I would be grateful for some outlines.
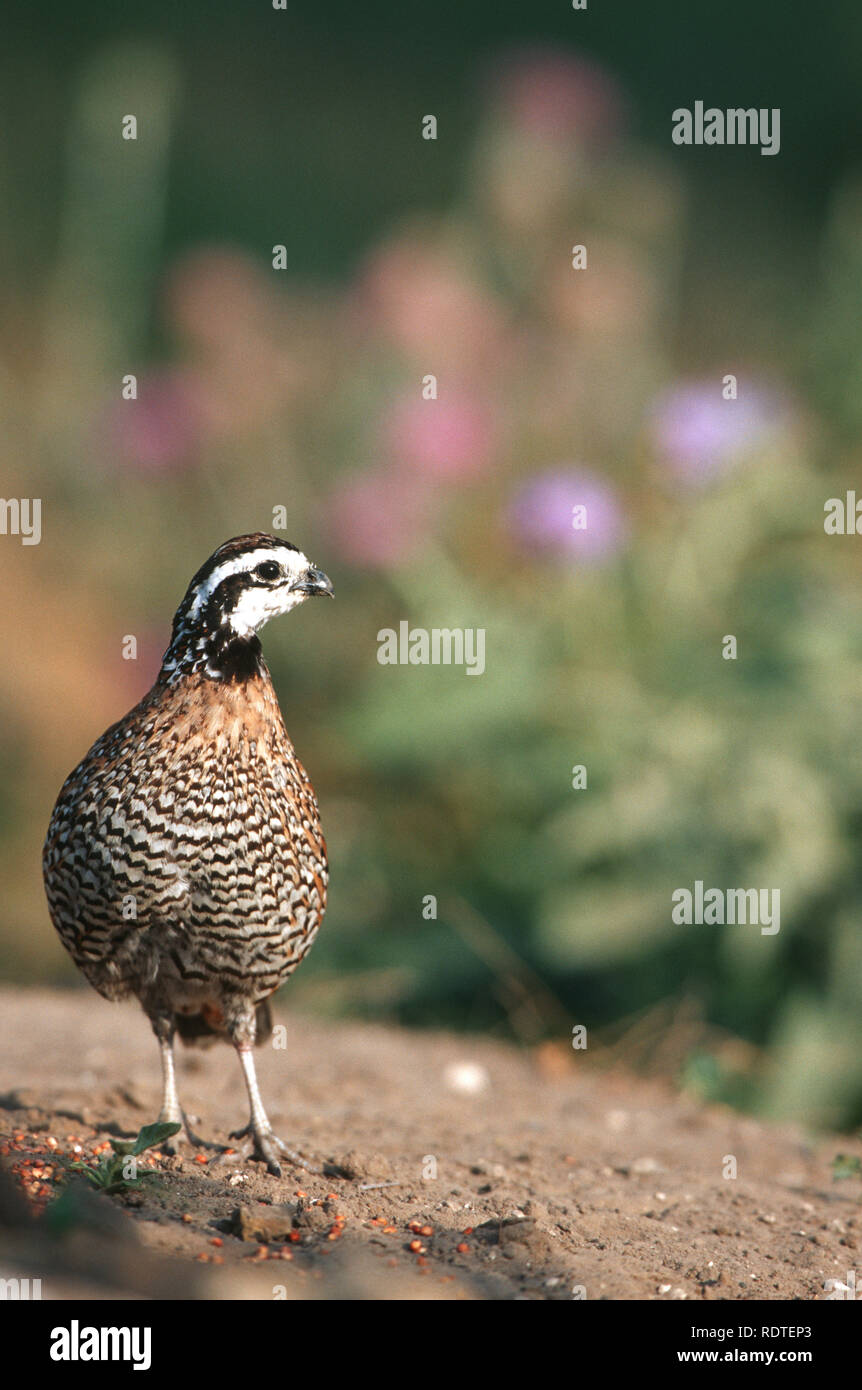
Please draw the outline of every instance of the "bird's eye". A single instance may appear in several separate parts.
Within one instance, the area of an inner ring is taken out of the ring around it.
[[[265,580],[273,580],[278,578],[280,574],[280,566],[274,561],[265,561],[256,566],[255,572],[258,577]]]

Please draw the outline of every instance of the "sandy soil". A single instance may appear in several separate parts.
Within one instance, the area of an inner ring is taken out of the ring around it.
[[[83,1191],[58,1231],[45,1206],[59,1188],[60,1158],[78,1148],[85,1159],[111,1135],[132,1135],[155,1118],[159,1103],[158,1055],[148,1024],[135,1005],[110,1006],[92,992],[0,991],[4,1046],[0,1060],[0,1236],[0,1274],[42,1279],[42,1297],[601,1299],[823,1299],[825,1283],[855,1269],[862,1230],[862,1181],[833,1181],[830,1165],[838,1152],[862,1156],[862,1143],[842,1137],[807,1138],[791,1127],[769,1127],[721,1108],[706,1108],[659,1085],[603,1070],[581,1055],[550,1047],[533,1054],[483,1041],[277,1014],[287,1033],[287,1049],[258,1049],[261,1088],[277,1133],[325,1168],[317,1176],[288,1166],[280,1180],[240,1155],[214,1165],[186,1147],[180,1157],[153,1159],[155,1178],[138,1191],[109,1198]],[[180,1097],[204,1138],[222,1140],[247,1117],[237,1061],[228,1047],[179,1052]],[[729,1154],[736,1159],[737,1178],[723,1177]]]

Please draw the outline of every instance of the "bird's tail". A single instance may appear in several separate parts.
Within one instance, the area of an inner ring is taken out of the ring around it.
[[[183,1043],[187,1046],[207,1047],[220,1039],[224,1040],[226,1036],[225,1030],[219,1019],[213,1017],[211,1013],[200,1013],[192,1015],[175,1015],[176,1032]],[[264,1002],[256,1008],[256,1045],[260,1046],[270,1040],[273,1026],[272,1016],[268,1000]]]

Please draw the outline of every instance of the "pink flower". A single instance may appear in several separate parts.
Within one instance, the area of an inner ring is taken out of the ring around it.
[[[193,463],[201,438],[202,414],[200,393],[196,379],[189,374],[174,370],[166,370],[138,377],[136,399],[123,400],[113,408],[109,421],[109,433],[112,445],[125,465],[146,473],[160,473],[183,468]]]
[[[419,484],[415,476],[392,470],[381,470],[348,478],[337,487],[330,499],[328,507],[328,523],[339,552],[348,562],[360,567],[391,567],[406,561],[420,548],[428,528],[432,512],[431,492]]]
[[[599,144],[615,137],[624,125],[625,101],[617,81],[600,66],[565,51],[542,45],[517,51],[504,57],[497,66],[493,82],[495,101],[503,115],[528,134],[555,140],[574,140],[583,145]]]
[[[493,429],[489,410],[468,394],[444,390],[438,399],[424,399],[416,392],[395,405],[383,425],[385,446],[391,458],[431,477],[447,480],[464,480],[481,476],[490,466],[493,447]]]
[[[474,379],[493,370],[506,343],[504,314],[496,298],[484,287],[470,265],[432,235],[410,231],[387,242],[374,253],[361,272],[354,304],[358,326],[364,334],[381,332],[397,349],[413,358],[423,372],[448,372],[451,378]]]
[[[243,252],[228,245],[197,248],[178,261],[171,269],[165,284],[164,301],[167,320],[172,328],[200,347],[221,352],[239,339],[241,343],[263,332],[272,315],[272,293],[259,266]]]

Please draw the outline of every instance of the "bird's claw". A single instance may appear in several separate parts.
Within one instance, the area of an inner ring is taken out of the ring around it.
[[[311,1173],[322,1173],[322,1168],[308,1160],[287,1145],[271,1130],[257,1129],[250,1123],[241,1129],[230,1133],[229,1139],[251,1138],[252,1142],[249,1152],[246,1156],[266,1163],[268,1172],[276,1177],[282,1177],[282,1168],[279,1158],[280,1154],[293,1164]]]

